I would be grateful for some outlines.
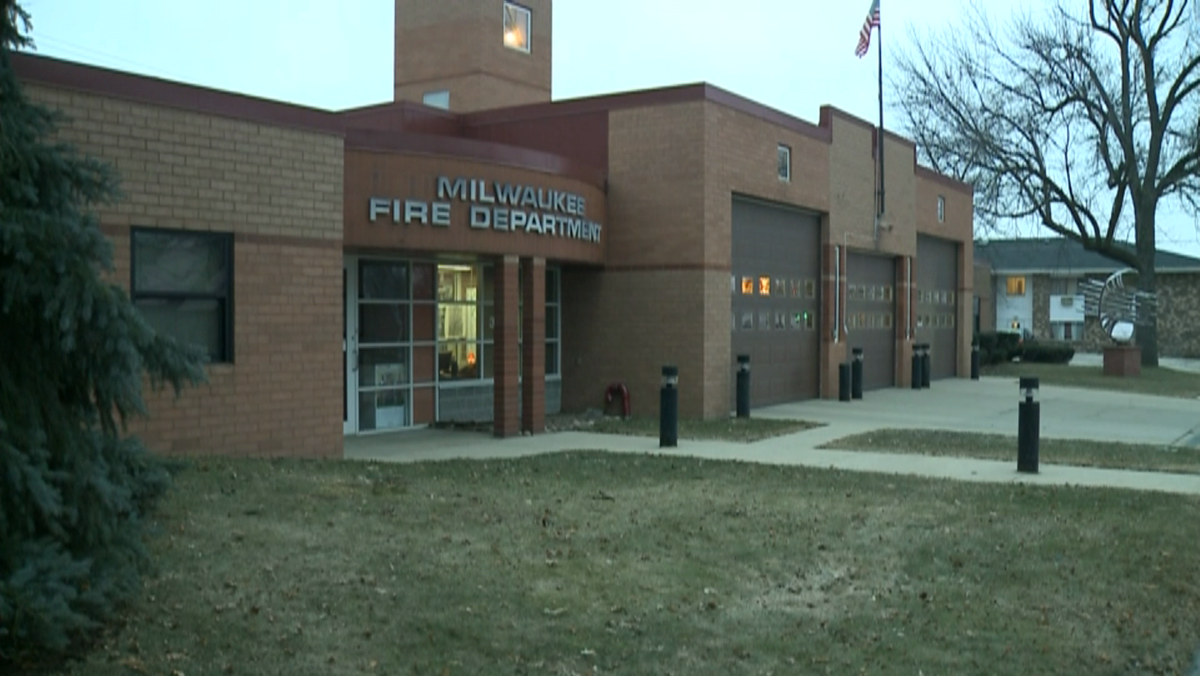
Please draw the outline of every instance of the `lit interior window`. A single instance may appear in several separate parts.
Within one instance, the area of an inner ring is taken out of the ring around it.
[[[531,11],[527,8],[512,2],[504,2],[504,43],[507,47],[524,52],[530,52],[531,17]]]

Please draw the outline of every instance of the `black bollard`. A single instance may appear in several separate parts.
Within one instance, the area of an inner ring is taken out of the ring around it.
[[[930,344],[925,342],[922,346],[922,388],[930,388],[931,382]]]
[[[736,384],[736,416],[739,418],[750,418],[750,355],[737,355],[738,368]]]
[[[922,371],[923,362],[920,355],[920,344],[913,344],[911,384],[911,388],[915,390],[921,389],[923,380]]]
[[[678,440],[678,368],[674,366],[662,366],[662,386],[660,392],[660,447],[676,447]]]
[[[851,369],[850,364],[844,363],[838,364],[839,386],[839,401],[848,402],[851,400]]]
[[[1035,391],[1039,388],[1039,378],[1020,378],[1019,386],[1024,393],[1024,399],[1019,403],[1018,422],[1018,472],[1029,473],[1038,473],[1039,449],[1040,405],[1034,398]]]
[[[980,374],[980,354],[979,345],[977,342],[973,342],[971,347],[970,378],[973,380],[979,380]]]
[[[863,348],[852,348],[853,359],[851,365],[851,393],[852,399],[862,400],[863,396]]]

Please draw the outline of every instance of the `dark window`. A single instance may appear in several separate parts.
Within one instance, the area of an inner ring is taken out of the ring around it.
[[[201,346],[213,362],[232,362],[232,235],[220,233],[135,229],[132,234],[132,297],[135,305],[149,324],[161,334],[173,337],[182,342]]]

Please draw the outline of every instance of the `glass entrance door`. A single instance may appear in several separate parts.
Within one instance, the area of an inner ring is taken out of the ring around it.
[[[347,433],[379,431],[410,427],[412,423],[412,338],[411,265],[406,261],[347,258],[347,384]]]

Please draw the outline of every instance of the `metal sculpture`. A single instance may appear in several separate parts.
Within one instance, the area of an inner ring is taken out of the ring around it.
[[[1134,336],[1136,326],[1152,324],[1156,308],[1156,295],[1125,286],[1125,276],[1136,276],[1136,271],[1132,269],[1124,269],[1114,273],[1104,280],[1088,279],[1081,282],[1080,287],[1084,300],[1084,315],[1098,318],[1103,329],[1117,344],[1129,344]]]

